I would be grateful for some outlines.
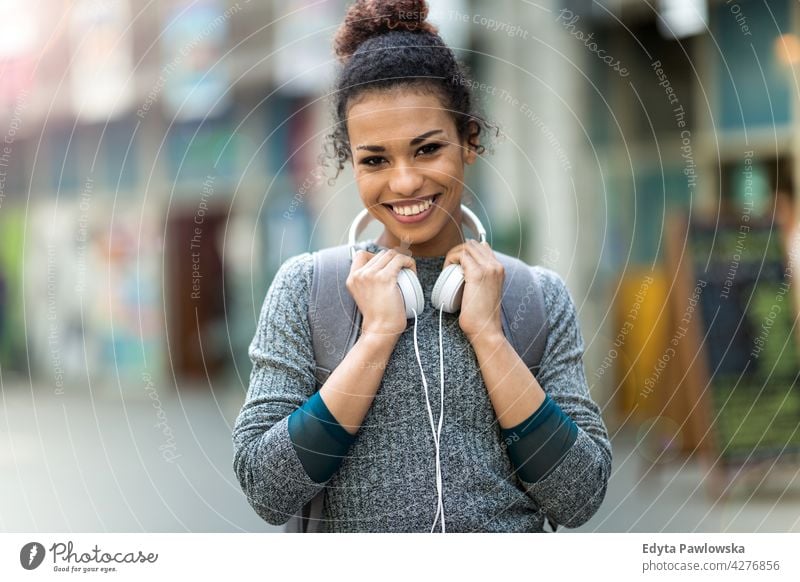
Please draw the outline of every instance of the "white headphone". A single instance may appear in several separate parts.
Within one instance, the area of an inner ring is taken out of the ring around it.
[[[434,307],[449,313],[455,313],[460,309],[463,292],[464,280],[464,273],[460,264],[450,264],[440,274],[431,293],[431,302]],[[404,268],[399,272],[397,283],[403,297],[407,319],[413,318],[415,310],[418,315],[424,310],[424,294],[418,279],[414,271],[408,268]],[[366,208],[359,213],[350,226],[348,238],[352,260],[356,251],[355,247],[356,239],[373,218]],[[468,226],[478,237],[479,242],[486,242],[486,231],[477,216],[465,206],[461,205],[462,222]]]
[[[444,375],[442,333],[442,312],[455,313],[460,309],[463,294],[464,274],[460,264],[451,264],[446,267],[438,277],[431,294],[431,304],[439,310],[440,407],[438,431],[434,425],[433,415],[428,394],[428,386],[420,358],[416,327],[417,316],[424,310],[424,294],[419,281],[413,270],[404,267],[398,274],[398,284],[404,301],[407,320],[414,318],[414,343],[416,356],[421,373],[427,410],[434,441],[436,470],[437,508],[431,532],[435,529],[436,524],[441,518],[441,531],[445,533],[445,518],[443,500],[443,486],[441,474],[440,451],[440,443],[444,409]],[[372,218],[367,209],[363,209],[354,220],[349,231],[348,242],[352,259],[355,254],[355,240]],[[463,205],[461,205],[462,222],[466,223],[478,237],[480,242],[485,242],[486,237],[485,229],[475,214]]]

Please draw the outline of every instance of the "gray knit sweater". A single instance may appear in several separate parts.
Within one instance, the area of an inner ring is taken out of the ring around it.
[[[333,477],[321,485],[309,478],[298,457],[287,432],[287,417],[315,392],[314,358],[307,314],[313,265],[311,254],[303,253],[285,261],[276,275],[265,298],[249,353],[253,365],[247,397],[233,428],[234,469],[246,497],[259,516],[274,525],[283,524],[324,487],[323,531],[348,532],[429,532],[436,513],[435,452],[413,340],[413,319],[397,342],[372,405],[347,456]],[[538,383],[579,427],[577,439],[554,471],[535,484],[522,481],[515,473],[502,441],[500,429],[472,348],[459,327],[457,314],[443,314],[445,401],[440,453],[447,530],[451,532],[544,532],[544,515],[562,526],[577,527],[593,516],[604,498],[611,467],[611,448],[599,408],[589,395],[582,362],[583,346],[575,306],[561,277],[553,271],[539,266],[533,268],[543,289],[549,330]],[[418,275],[425,294],[426,308],[417,321],[418,342],[434,417],[438,424],[439,396],[438,312],[430,304],[430,294],[445,257],[415,257]],[[375,253],[378,248],[372,241],[359,245]]]

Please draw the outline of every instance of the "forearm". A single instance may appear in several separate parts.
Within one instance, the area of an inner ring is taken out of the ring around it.
[[[530,417],[544,402],[545,392],[509,342],[502,334],[486,334],[471,341],[485,385],[500,426],[505,429],[513,427]]]
[[[508,428],[511,421],[501,422],[502,435],[517,476],[527,493],[552,521],[573,528],[585,523],[596,513],[605,495],[611,469],[611,447],[600,409],[590,396],[584,372],[582,359],[584,346],[577,317],[577,310],[564,282],[557,273],[540,267],[537,273],[544,295],[548,334],[541,367],[535,376],[536,383],[505,386],[512,376],[523,377],[519,369],[525,365],[517,362],[506,341],[498,341],[503,332],[499,325],[493,329],[495,339],[486,334],[479,342],[472,341],[488,389],[495,394],[493,402],[498,415],[516,406],[521,408],[514,415],[517,421],[534,407],[525,396],[538,387],[558,406],[549,410],[545,404],[519,426]],[[508,401],[501,400],[498,396],[508,396]]]
[[[485,383],[502,429],[501,433],[510,459],[519,477],[526,482],[535,483],[547,476],[557,467],[575,442],[578,429],[576,425],[546,393],[504,336],[490,338],[474,347],[482,370]]]
[[[250,418],[251,412],[246,412],[247,416],[238,421],[234,434],[235,453],[234,458],[234,469],[247,500],[259,515],[270,524],[277,525],[284,524],[293,515],[310,499],[320,491],[321,485],[309,477],[294,449],[287,428],[287,418],[281,419],[268,430],[262,432],[245,428],[251,422],[255,424],[260,421]]]
[[[353,442],[360,427],[373,401],[396,340],[391,335],[375,334],[362,330],[362,335],[340,364],[334,370],[321,388],[288,417],[288,431],[297,455],[309,477],[316,483],[325,483],[336,473]]]
[[[351,434],[356,434],[368,412],[382,380],[387,364],[397,342],[398,336],[387,334],[380,334],[363,331],[354,346],[331,374],[320,390],[320,395],[331,414]]]

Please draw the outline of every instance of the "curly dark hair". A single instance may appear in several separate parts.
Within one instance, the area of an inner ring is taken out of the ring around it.
[[[327,168],[333,162],[335,173],[329,180],[331,186],[351,156],[351,151],[346,121],[348,108],[357,98],[370,91],[402,89],[435,94],[445,108],[453,117],[460,139],[465,140],[482,155],[486,148],[477,141],[483,127],[488,131],[494,129],[499,136],[499,127],[489,122],[475,109],[470,89],[472,84],[467,66],[457,60],[452,51],[443,41],[434,25],[426,21],[428,10],[426,0],[356,0],[350,7],[334,38],[334,49],[340,65],[330,100],[334,122],[332,133],[326,135],[322,153],[319,157],[319,163]]]

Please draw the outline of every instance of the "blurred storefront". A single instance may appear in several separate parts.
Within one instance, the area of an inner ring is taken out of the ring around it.
[[[796,388],[800,367],[797,337],[796,232],[795,191],[797,168],[798,115],[796,66],[800,60],[798,4],[790,1],[688,1],[661,2],[657,7],[635,2],[570,3],[563,25],[575,37],[580,27],[593,36],[583,42],[591,56],[586,91],[591,133],[591,158],[602,171],[603,197],[609,206],[605,243],[610,249],[610,312],[602,333],[609,341],[601,380],[613,396],[613,414],[618,423],[654,427],[649,439],[662,448],[701,453],[715,469],[735,468],[769,459],[797,459],[800,443],[796,429],[800,411]],[[623,68],[610,66],[604,55],[619,55]]]
[[[0,186],[0,367],[58,393],[92,382],[97,389],[132,397],[142,396],[143,378],[157,377],[165,384],[206,385],[212,380],[229,379],[246,386],[250,364],[246,353],[269,280],[283,259],[310,248],[312,228],[311,191],[305,199],[295,194],[313,167],[319,143],[315,135],[324,107],[318,100],[326,76],[312,73],[301,83],[288,78],[291,56],[268,57],[295,35],[298,22],[275,18],[286,7],[280,2],[173,1],[150,4],[117,0],[110,2],[51,3],[53,10],[27,17],[23,2],[16,23],[29,24],[32,29],[0,44],[3,84],[0,112],[6,130]],[[325,70],[331,31],[324,22],[302,21],[313,47],[301,60]],[[345,3],[332,2],[328,12],[338,18]]]

